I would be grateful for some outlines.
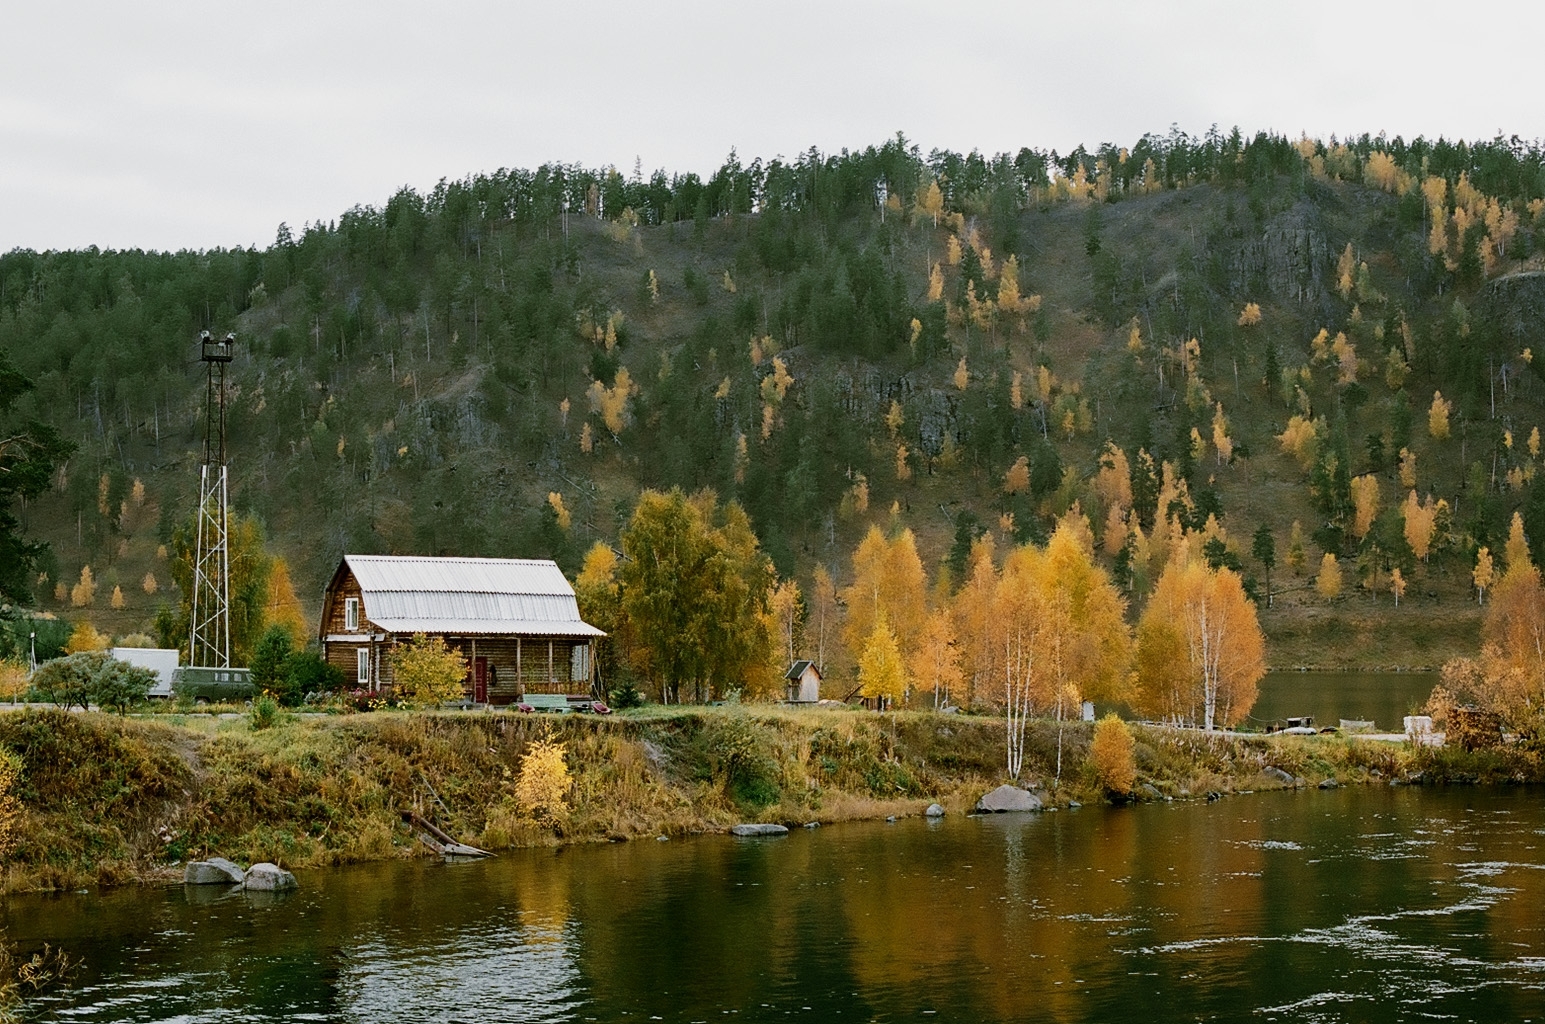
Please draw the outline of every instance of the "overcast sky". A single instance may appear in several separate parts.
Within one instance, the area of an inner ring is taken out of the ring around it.
[[[734,146],[744,160],[879,143],[899,130],[923,148],[995,151],[1133,141],[1146,131],[1204,132],[1211,124],[1321,136],[1368,132],[1454,137],[1545,136],[1541,43],[1545,38],[1545,4],[1293,2],[912,3],[908,2],[671,3],[340,3],[282,0],[248,4],[59,1],[10,5],[0,35],[0,248],[201,248],[272,243],[278,225],[331,219],[354,204],[380,204],[396,189],[503,167],[562,161],[710,172]]]

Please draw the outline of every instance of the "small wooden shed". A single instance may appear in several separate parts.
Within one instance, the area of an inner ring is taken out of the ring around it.
[[[467,696],[477,704],[511,704],[529,693],[567,694],[590,693],[594,680],[594,643],[606,634],[581,619],[572,587],[554,561],[547,560],[442,557],[344,555],[325,592],[319,633],[325,659],[343,671],[349,683],[363,690],[384,691],[392,687],[391,651],[416,633],[442,638],[461,653],[468,665]]]
[[[785,674],[786,688],[786,701],[790,703],[817,703],[820,699],[820,684],[822,676],[818,668],[810,660],[799,660],[794,662]]]

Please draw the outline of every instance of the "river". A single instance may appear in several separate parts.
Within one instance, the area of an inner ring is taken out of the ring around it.
[[[24,953],[52,941],[84,960],[74,986],[29,1005],[31,1019],[58,1021],[807,1021],[1296,1021],[1540,1020],[1545,1010],[1545,804],[1533,789],[1362,788],[1244,795],[1223,800],[993,817],[846,824],[753,841],[720,836],[509,853],[487,862],[455,865],[416,861],[301,872],[301,891],[279,898],[176,887],[10,898],[0,905],[9,938]]]
[[[1403,732],[1403,716],[1419,713],[1439,679],[1437,673],[1423,672],[1393,673],[1271,672],[1259,682],[1257,701],[1251,710],[1249,724],[1260,726],[1270,722],[1282,723],[1286,718],[1311,715],[1318,726],[1337,725],[1340,719],[1373,721],[1380,731]]]

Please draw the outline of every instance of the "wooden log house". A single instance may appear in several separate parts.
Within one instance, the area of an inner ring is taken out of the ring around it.
[[[594,682],[594,643],[606,634],[581,620],[573,588],[555,563],[547,560],[442,557],[345,555],[324,594],[320,633],[324,658],[343,671],[350,685],[374,692],[390,691],[392,684],[391,650],[417,633],[443,638],[468,663],[467,695],[474,703],[499,705],[517,702],[527,694],[574,694],[591,692]]]

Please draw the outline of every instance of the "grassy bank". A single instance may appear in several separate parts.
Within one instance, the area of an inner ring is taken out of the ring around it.
[[[0,716],[0,743],[21,757],[20,808],[2,878],[4,890],[72,888],[175,877],[178,862],[213,854],[241,861],[271,860],[292,868],[423,855],[400,815],[432,786],[447,808],[430,812],[446,830],[488,849],[721,831],[738,821],[826,822],[918,813],[933,800],[957,814],[1004,779],[1002,723],[996,719],[911,712],[889,714],[750,707],[649,709],[610,717],[403,713],[284,720],[272,729],[254,730],[246,719],[132,718],[32,710]],[[1279,786],[1264,771],[1273,766],[1306,780],[1534,781],[1542,776],[1537,755],[1520,750],[1471,755],[1321,737],[1234,739],[1138,728],[1139,796],[1189,797]],[[1073,723],[1062,730],[1063,777],[1054,779],[1059,729],[1035,722],[1021,781],[1039,784],[1050,802],[1104,798],[1085,766],[1090,727]],[[521,812],[513,795],[521,757],[531,742],[549,736],[564,743],[573,781],[567,814],[540,822]]]

